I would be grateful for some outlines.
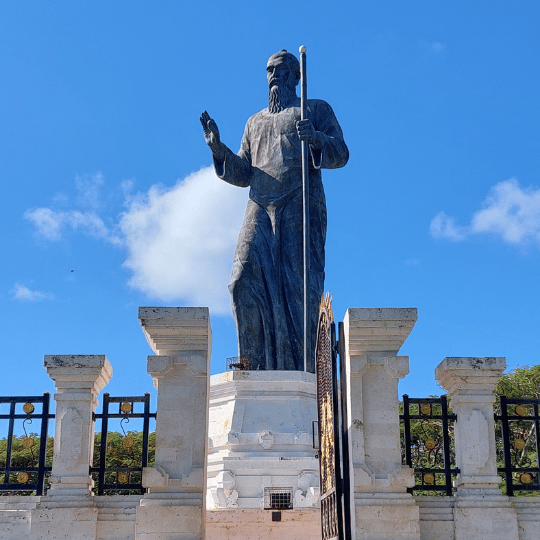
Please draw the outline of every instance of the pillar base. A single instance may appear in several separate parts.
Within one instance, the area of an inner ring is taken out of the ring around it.
[[[97,523],[98,509],[92,506],[88,506],[88,502],[86,507],[66,507],[69,503],[76,504],[77,501],[69,500],[64,500],[62,504],[57,500],[51,508],[43,498],[40,507],[32,511],[31,516],[31,540],[96,540],[97,534]],[[60,503],[64,507],[54,507]]]
[[[376,493],[355,493],[355,512],[356,540],[420,540],[420,519],[419,508],[411,494],[404,493],[390,493],[386,494]]]
[[[190,500],[183,497],[176,498],[164,493],[162,498],[157,496],[143,499],[136,510],[135,540],[201,540],[204,536],[202,500],[200,496]]]
[[[518,540],[519,536],[518,529],[517,513],[508,497],[500,495],[488,496],[480,494],[476,495],[457,496],[454,510],[455,540]]]

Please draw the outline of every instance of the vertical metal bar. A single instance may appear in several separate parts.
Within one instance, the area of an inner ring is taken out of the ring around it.
[[[98,475],[98,495],[103,495],[104,493],[105,480],[106,462],[107,438],[109,407],[109,393],[104,393],[103,396],[102,419],[100,449],[100,463]]]
[[[16,403],[14,399],[10,403],[10,415],[8,427],[7,452],[6,450],[6,463],[4,483],[10,484],[11,459],[13,439],[15,409]]]
[[[331,358],[332,382],[332,391],[334,418],[334,433],[335,465],[336,487],[336,510],[338,525],[338,535],[340,540],[344,538],[343,490],[343,484],[341,466],[341,456],[342,458],[340,439],[340,424],[341,416],[339,407],[338,390],[337,363],[336,334],[335,323],[331,323],[330,328]]]
[[[341,426],[342,432],[341,436],[342,446],[342,460],[343,468],[342,475],[343,479],[344,533],[345,540],[352,540],[351,490],[350,475],[349,433],[348,432],[348,411],[347,407],[348,401],[348,382],[346,368],[345,339],[344,326],[343,322],[339,322],[338,327],[338,346],[340,370],[341,402]]]
[[[451,477],[450,454],[450,439],[449,435],[448,412],[448,406],[446,397],[442,396],[440,399],[441,405],[442,419],[443,441],[444,462],[446,494],[452,497],[452,481]]]
[[[43,495],[44,489],[47,442],[48,430],[50,395],[49,393],[44,393],[43,396],[40,441],[40,447],[38,461],[38,470],[36,491],[36,495],[40,496]]]
[[[304,371],[308,371],[308,367],[311,367],[311,357],[310,353],[311,345],[310,304],[310,280],[310,253],[309,214],[309,168],[308,155],[309,149],[307,141],[301,141],[302,173],[303,199],[303,255],[304,313]],[[306,48],[301,45],[300,50],[301,99],[301,120],[307,119],[307,82],[306,59]]]
[[[507,406],[507,400],[506,396],[500,396],[501,414],[501,423],[503,443],[505,477],[507,489],[507,496],[514,496],[513,485],[511,456],[510,443],[510,433]]]
[[[410,429],[409,406],[409,397],[406,393],[403,397],[403,413],[404,429],[405,457],[406,465],[412,468],[413,467],[412,463],[411,442]]]
[[[149,418],[150,410],[150,393],[145,393],[144,398],[144,408],[143,431],[143,444],[141,464],[142,468],[147,467],[148,461],[149,432],[149,424],[150,416]]]
[[[533,404],[533,410],[535,418],[534,420],[535,424],[536,447],[536,451],[537,455],[536,457],[537,467],[540,468],[540,427],[539,406],[539,402],[535,401]],[[537,476],[537,484],[540,483],[540,472]]]

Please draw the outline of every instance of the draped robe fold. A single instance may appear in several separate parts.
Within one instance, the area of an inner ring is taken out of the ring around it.
[[[250,369],[285,370],[303,370],[303,249],[301,144],[296,129],[296,121],[300,119],[300,105],[298,97],[293,105],[278,113],[271,113],[264,109],[250,118],[247,122],[238,155],[227,149],[224,160],[213,160],[217,177],[237,186],[250,188],[248,203],[234,258],[232,275],[229,287],[237,330],[239,356],[249,358]],[[324,279],[326,224],[326,204],[320,168],[341,168],[348,161],[348,150],[343,138],[342,131],[330,106],[322,100],[307,100],[307,116],[323,138],[323,148],[319,150],[311,149],[309,173],[310,193],[310,295],[311,352],[315,349],[318,308],[323,291]],[[314,358],[310,358],[307,371],[314,372]]]

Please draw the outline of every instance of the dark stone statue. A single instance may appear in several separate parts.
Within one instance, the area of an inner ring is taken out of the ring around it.
[[[200,115],[206,142],[212,151],[214,167],[218,177],[236,186],[250,188],[248,205],[237,245],[229,287],[238,334],[239,355],[249,360],[250,369],[283,370],[303,370],[303,250],[301,140],[308,141],[310,150],[309,182],[310,186],[310,288],[312,352],[314,351],[319,307],[324,284],[325,245],[327,212],[320,168],[340,168],[348,162],[348,152],[341,129],[330,105],[322,100],[313,99],[307,100],[307,120],[300,121],[300,98],[295,94],[300,78],[300,65],[295,56],[283,50],[270,57],[267,64],[267,77],[269,85],[269,106],[248,119],[238,154],[234,154],[221,140],[216,123],[206,111]],[[312,358],[307,371],[315,372]]]

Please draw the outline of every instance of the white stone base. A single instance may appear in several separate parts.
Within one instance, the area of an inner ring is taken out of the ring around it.
[[[287,488],[291,490],[294,508],[316,508],[319,503],[319,477],[317,451],[313,446],[313,422],[317,420],[315,375],[297,371],[232,371],[211,376],[210,404],[207,506],[209,510],[230,508],[253,509],[264,509],[264,488]]]
[[[515,497],[513,500],[513,505],[517,512],[518,518],[519,536],[519,540],[537,540],[539,536],[540,526],[540,497],[523,497],[519,498]]]
[[[497,497],[477,497],[457,498],[454,510],[455,530],[455,540],[515,540],[519,539],[518,530],[517,512],[507,497],[501,495]],[[537,528],[537,539],[539,533]]]
[[[453,513],[455,498],[448,496],[418,496],[414,498],[420,510],[420,528],[421,540],[454,540],[454,513]]]
[[[420,540],[420,519],[419,508],[411,495],[405,494],[371,494],[363,493],[361,497],[355,496],[355,518],[356,540]]]
[[[50,508],[44,507],[33,510],[31,516],[31,540],[95,540],[97,536],[97,522],[98,510],[94,507],[54,507]]]
[[[272,511],[251,509],[237,510],[219,510],[207,512],[206,540],[316,540],[321,538],[320,509],[307,509],[296,510],[286,510],[279,512],[281,521],[272,521]]]
[[[135,540],[135,523],[136,509],[139,504],[142,495],[104,495],[106,496],[95,497],[95,504],[98,509],[97,536],[97,540]]]
[[[169,506],[138,506],[136,514],[136,519],[135,540],[200,540],[204,537],[201,530],[202,516],[202,508],[198,507],[182,506]]]
[[[21,540],[30,536],[31,516],[32,511],[40,501],[40,497],[18,496],[0,496],[0,540]]]

